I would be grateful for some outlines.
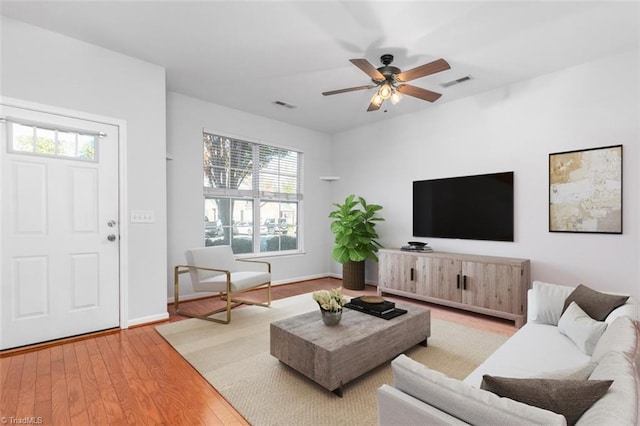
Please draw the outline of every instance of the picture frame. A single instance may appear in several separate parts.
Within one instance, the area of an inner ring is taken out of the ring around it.
[[[623,145],[609,146],[554,153],[549,154],[549,232],[615,234],[622,234],[623,216],[622,212],[623,198]]]

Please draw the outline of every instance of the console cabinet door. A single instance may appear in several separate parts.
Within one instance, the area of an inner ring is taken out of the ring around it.
[[[522,269],[516,266],[499,264],[464,261],[462,265],[463,282],[462,301],[466,304],[509,313],[520,314],[524,312],[524,306],[522,306],[522,292],[521,279]]]
[[[416,257],[410,254],[397,253],[381,253],[379,259],[380,259],[379,268],[379,284],[384,288],[388,288],[412,293],[416,293],[416,282],[417,278],[416,263]]]
[[[418,272],[418,278],[416,293],[420,295],[457,302],[462,302],[461,277],[461,261],[449,258],[425,257],[421,257],[417,259],[416,265]]]

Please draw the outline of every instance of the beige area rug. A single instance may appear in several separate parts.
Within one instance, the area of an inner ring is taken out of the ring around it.
[[[234,310],[230,325],[222,325],[196,319],[190,319],[158,326],[156,330],[253,425],[377,425],[376,402],[376,389],[384,383],[392,384],[390,362],[345,385],[343,398],[338,397],[281,363],[269,354],[269,324],[274,321],[318,309],[309,293],[273,302],[271,308],[248,306]],[[477,330],[441,320],[432,319],[431,336],[428,340],[428,347],[417,346],[407,351],[406,355],[433,369],[459,379],[464,378],[504,342],[506,337]]]

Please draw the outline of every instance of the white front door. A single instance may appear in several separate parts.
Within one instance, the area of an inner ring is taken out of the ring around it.
[[[120,326],[119,303],[118,127],[106,124],[26,109],[0,105],[1,127],[1,171],[0,197],[1,257],[0,349],[6,349]]]

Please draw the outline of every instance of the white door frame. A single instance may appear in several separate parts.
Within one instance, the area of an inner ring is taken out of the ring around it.
[[[120,245],[119,250],[119,278],[120,310],[119,314],[120,328],[124,329],[128,328],[128,262],[128,244],[127,187],[127,158],[126,153],[127,121],[116,118],[88,113],[14,98],[0,96],[0,104],[8,106],[84,120],[115,126],[118,128],[118,188]],[[2,199],[2,188],[0,184],[0,199]],[[0,260],[3,255],[0,251]]]

